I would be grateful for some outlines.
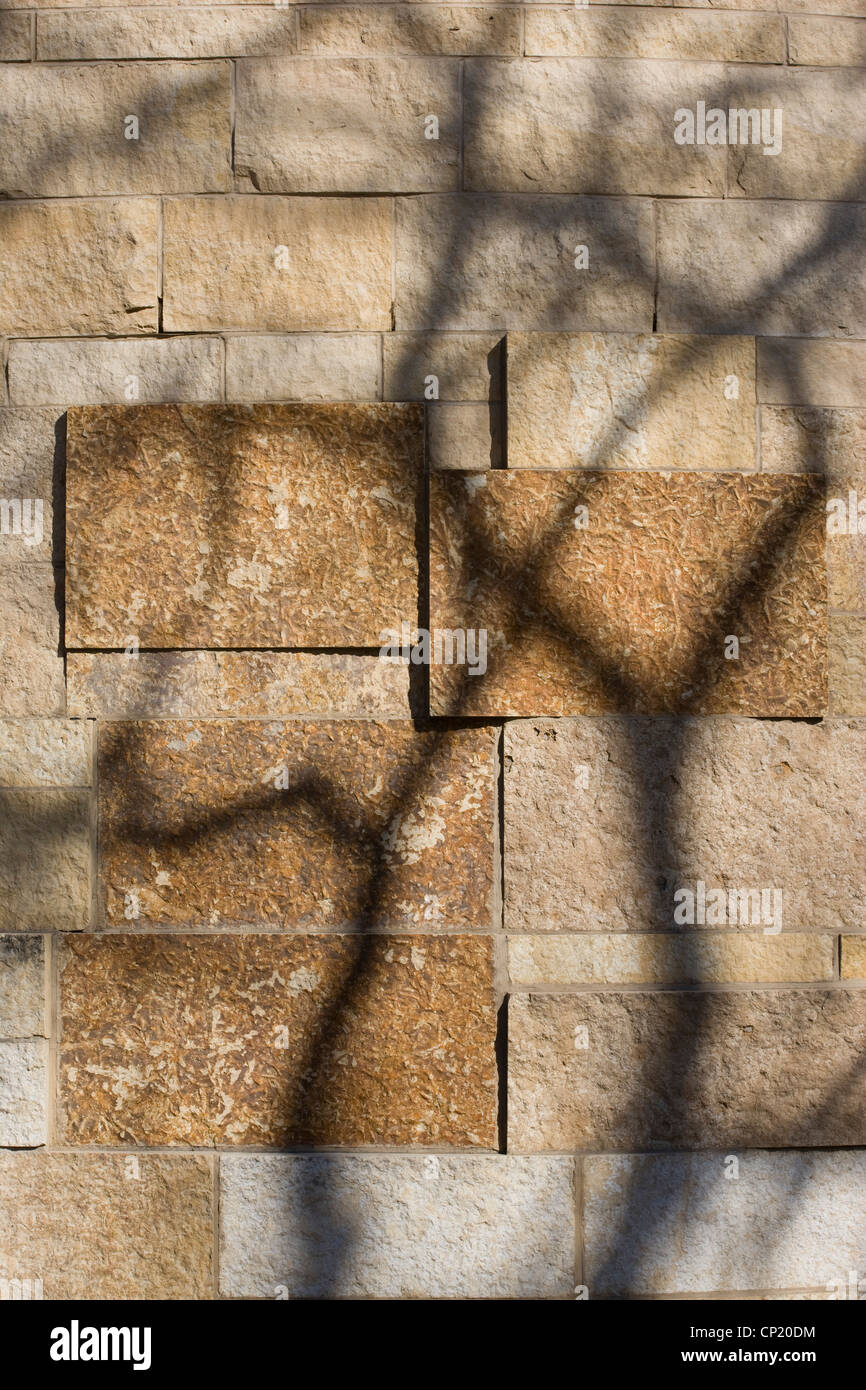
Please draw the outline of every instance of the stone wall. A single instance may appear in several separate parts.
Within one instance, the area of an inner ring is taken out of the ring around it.
[[[863,0],[789,0],[729,6],[418,3],[37,7],[0,0],[0,649],[0,1297],[239,1298],[833,1298],[866,1289],[866,1112],[862,1060],[866,1037],[866,541],[866,7]]]

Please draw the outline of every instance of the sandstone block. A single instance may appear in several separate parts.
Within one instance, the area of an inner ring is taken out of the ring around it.
[[[648,331],[652,328],[654,244],[650,207],[644,200],[553,197],[434,195],[421,199],[398,199],[396,217],[396,327],[401,330],[435,329],[490,330],[495,328]]]
[[[232,336],[226,342],[226,395],[230,401],[333,401],[347,400],[374,401],[379,397],[380,340],[376,334],[305,334],[288,335]]]
[[[218,401],[222,394],[222,344],[218,338],[181,337],[170,339],[15,341],[10,344],[8,368],[10,399],[14,402],[68,406],[110,403],[177,401]]]
[[[29,61],[31,54],[31,33],[32,15],[25,13],[2,13],[0,17],[0,61]]]
[[[46,1034],[45,937],[11,935],[0,937],[0,1037],[8,1039]]]
[[[658,330],[779,335],[866,336],[866,267],[858,251],[866,234],[866,208],[853,204],[761,199],[712,201],[670,201],[659,203],[659,269]]]
[[[63,1135],[67,1142],[174,1144],[426,1144],[492,1148],[496,1141],[495,1017],[491,940],[480,936],[342,937],[220,934],[216,938],[112,935],[71,937],[61,966]],[[124,1028],[117,1028],[114,1004],[119,995],[125,999]]]
[[[810,988],[708,993],[680,992],[512,996],[509,1005],[509,1149],[523,1150],[628,1150],[665,1148],[816,1147],[863,1144],[866,1085],[857,1062],[866,1041],[866,991]]]
[[[134,636],[142,647],[379,646],[381,630],[417,614],[416,501],[423,470],[423,419],[414,405],[262,406],[78,408],[69,413],[67,492],[67,589],[66,640],[69,647],[125,647]],[[346,554],[338,567],[333,564],[337,548]]]
[[[857,67],[866,66],[866,25],[861,18],[827,18],[821,15],[792,15],[789,21],[789,50],[791,63],[820,66],[824,65],[836,68],[848,64]],[[851,14],[859,13],[856,2],[844,5],[844,0],[840,0],[840,8],[844,7]]]
[[[67,655],[67,696],[69,712],[79,718],[113,719],[234,717],[259,718],[318,715],[408,717],[410,710],[408,667],[381,661],[377,656],[319,653],[177,651],[141,653],[134,660],[122,654],[72,652]]]
[[[175,199],[164,204],[164,328],[169,332],[236,330],[289,331],[388,330],[391,325],[391,203],[386,198],[330,199],[239,196],[216,199]]]
[[[0,1041],[0,1147],[11,1148],[35,1147],[47,1143],[48,1043],[43,1039],[32,1038]]]
[[[231,182],[230,64],[171,63],[75,64],[65,62],[53,67],[45,64],[10,67],[4,72],[0,105],[0,187],[5,197],[64,197],[128,194],[230,191]],[[136,117],[137,128],[130,126],[129,116]]]
[[[51,562],[54,524],[53,501],[55,486],[55,457],[62,452],[63,426],[56,410],[1,408],[0,414],[0,555],[3,561],[21,562],[30,561]]]
[[[594,194],[718,196],[724,195],[726,150],[719,146],[684,146],[675,142],[673,112],[680,107],[695,107],[697,100],[721,101],[725,88],[724,69],[694,64],[545,58],[527,62],[487,60],[467,65],[465,92],[465,187],[474,191]]]
[[[866,1171],[862,1152],[759,1152],[737,1154],[737,1178],[724,1154],[597,1156],[584,1160],[584,1190],[586,1279],[592,1296],[686,1294],[820,1288],[846,1288],[850,1269],[863,1270],[864,1235],[859,1197]]]
[[[379,926],[471,928],[490,927],[493,878],[494,737],[485,727],[417,734],[408,721],[228,721],[125,723],[101,727],[99,752],[101,870],[106,922],[198,926],[246,923],[288,928]]]
[[[683,935],[646,933],[632,934],[612,933],[579,935],[511,936],[508,940],[509,975],[517,988],[584,984],[670,984],[796,982],[826,981],[834,977],[834,937],[793,933],[770,937],[756,933]]]
[[[90,922],[90,813],[88,793],[82,790],[3,790],[0,794],[0,930],[81,928]]]
[[[753,469],[755,465],[755,347],[752,339],[722,336],[591,334],[517,334],[508,335],[508,467],[680,468]]]
[[[701,925],[675,922],[675,891],[684,886],[697,893],[697,882],[726,889],[779,888],[783,932],[860,930],[866,901],[863,881],[866,844],[859,828],[863,814],[865,727],[856,721],[826,720],[820,724],[733,719],[675,720],[576,719],[567,721],[510,723],[505,730],[505,920],[509,931],[685,929],[689,935]],[[777,925],[740,912],[738,902],[733,927]],[[826,874],[826,845],[834,845],[832,877]]]
[[[525,53],[546,56],[571,56],[585,58],[624,58],[781,63],[786,60],[784,20],[768,15],[728,14],[720,11],[599,8],[546,8],[539,4],[527,7]]]
[[[360,6],[312,5],[299,8],[300,52],[315,54],[338,54],[356,57],[357,53],[435,55],[460,55],[497,54],[519,56],[521,52],[520,12],[517,8],[466,4],[448,5],[392,4],[377,3]]]
[[[439,473],[431,477],[430,625],[435,630],[486,631],[486,672],[473,680],[466,665],[447,664],[447,655],[430,667],[431,708],[434,712],[491,715],[645,712],[748,713],[754,715],[821,715],[827,703],[823,485],[815,478],[511,469],[479,474]]]
[[[269,1298],[282,1286],[290,1298],[431,1299],[558,1299],[572,1296],[574,1219],[571,1162],[568,1158],[330,1155],[229,1155],[221,1161],[222,1244],[221,1281],[224,1296]]]
[[[45,1299],[199,1299],[212,1297],[213,1261],[213,1178],[210,1159],[200,1155],[140,1155],[40,1153],[0,1153],[0,1222],[5,1234],[0,1257],[0,1278],[41,1281]]]
[[[831,712],[837,715],[860,716],[866,715],[866,617],[832,614],[829,620],[829,679]]]
[[[235,5],[230,8],[205,6],[198,8],[198,0],[191,5],[167,9],[143,8],[68,10],[43,14],[38,28],[37,55],[41,60],[78,60],[185,58],[193,59],[288,54],[296,51],[296,15],[294,6]]]
[[[77,335],[147,333],[157,330],[157,250],[158,206],[155,199],[101,199],[92,201],[0,202],[0,333],[7,335]]]
[[[91,725],[76,720],[42,719],[0,720],[0,787],[87,786],[91,785]]]
[[[384,399],[390,400],[493,401],[501,400],[501,350],[504,341],[500,333],[481,334],[469,333],[392,333],[383,336]]]
[[[60,633],[55,574],[49,562],[4,563],[0,569],[0,710],[4,717],[63,714],[65,707],[63,659],[59,652]]]
[[[262,193],[423,192],[457,189],[460,185],[460,76],[458,63],[440,59],[332,58],[242,60],[238,63],[234,169]],[[433,134],[430,116],[438,123]]]
[[[462,402],[431,402],[427,409],[427,441],[429,465],[433,470],[447,469],[482,470],[500,465],[501,455],[500,408],[484,403]]]
[[[791,338],[758,339],[758,399],[768,403],[836,407],[866,406],[866,343],[840,340]]]
[[[843,979],[854,979],[861,980],[866,979],[866,936],[861,935],[843,936],[841,943],[841,975]]]

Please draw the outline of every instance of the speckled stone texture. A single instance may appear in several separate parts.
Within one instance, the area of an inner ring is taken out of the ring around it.
[[[866,980],[866,935],[843,936],[841,940],[841,975],[843,979],[851,979]]]
[[[477,1299],[555,1299],[572,1297],[574,1249],[573,1161],[567,1158],[334,1155],[308,1156],[232,1155],[221,1162],[221,1201],[223,1228],[220,1262],[222,1294],[230,1296],[273,1298],[281,1285],[290,1298]]]
[[[40,1038],[0,1040],[0,1147],[19,1148],[40,1146],[47,1142],[48,1074],[48,1041]]]
[[[0,712],[4,716],[63,715],[65,706],[63,657],[59,650],[60,636],[58,605],[58,589],[62,589],[62,578],[56,575],[50,562],[19,561],[0,565]]]
[[[508,334],[508,467],[673,468],[755,469],[755,347],[753,339],[721,336],[594,334]]]
[[[728,934],[705,932],[698,935],[663,933],[556,934],[511,936],[508,940],[508,961],[510,980],[517,987],[583,984],[695,984],[725,982],[807,982],[834,979],[834,937],[828,934],[784,933],[774,937],[756,933]]]
[[[209,926],[244,923],[301,929],[360,926],[490,928],[493,884],[494,732],[484,727],[416,734],[409,721],[246,721],[134,722],[102,726],[99,741],[99,804],[102,906],[107,924]]]
[[[42,788],[31,790],[0,790],[0,930],[79,929],[89,924],[91,881],[90,863],[91,841],[89,792],[83,790]]]
[[[45,944],[41,936],[0,936],[0,1038],[26,1037],[45,1034],[46,1011]]]
[[[850,1270],[862,1271],[866,1262],[866,1232],[862,1197],[866,1173],[864,1153],[803,1151],[799,1153],[757,1152],[736,1154],[737,1174],[725,1153],[591,1157],[584,1160],[585,1276],[591,1298],[629,1295],[821,1288],[826,1297],[828,1284],[847,1286]]]
[[[17,720],[0,720],[0,787],[77,786],[89,786],[91,782],[91,761],[92,725],[78,720],[42,719],[21,719]]]
[[[227,716],[258,717],[321,714],[407,717],[410,711],[408,666],[383,662],[376,656],[326,653],[173,651],[169,652],[141,652],[135,659],[120,653],[69,653],[66,660],[68,713],[84,718],[123,719]]]
[[[0,1247],[0,1279],[42,1280],[45,1299],[206,1299],[212,1296],[213,1260],[213,1177],[211,1160],[203,1156],[78,1154],[67,1153],[0,1153],[0,1227],[5,1235]]]
[[[757,716],[821,716],[827,707],[827,634],[822,481],[808,477],[516,470],[479,474],[441,473],[430,477],[431,629],[487,629],[487,675],[473,678],[459,665],[431,666],[431,711],[436,714],[509,715],[626,712],[742,713]],[[736,660],[725,656],[728,636],[740,642]]]
[[[866,615],[848,616],[830,614],[829,674],[831,710],[835,715],[866,716]]]
[[[495,1015],[491,939],[480,936],[359,937],[223,935],[215,938],[113,935],[70,939],[61,966],[63,1138],[68,1142],[107,1144],[411,1144],[493,1148],[496,1143]],[[117,999],[124,1000],[123,1025],[117,1023]]]
[[[279,406],[168,406],[81,408],[68,412],[66,643],[71,647],[125,647],[133,634],[143,647],[379,646],[381,629],[417,619],[416,501],[423,469],[423,417],[416,405],[287,405]]]
[[[662,1148],[842,1146],[866,1144],[866,1084],[861,1061],[866,1039],[866,995],[865,991],[804,988],[715,993],[675,992],[583,993],[572,996],[512,996],[509,1005],[508,1147],[517,1150],[593,1150],[624,1151]]]
[[[509,931],[674,929],[674,890],[683,885],[695,892],[697,880],[726,889],[781,888],[784,931],[860,930],[866,910],[866,723],[831,719],[818,724],[737,719],[676,720],[587,719],[512,723],[505,730],[505,921]],[[832,873],[827,872],[827,853],[832,845]]]

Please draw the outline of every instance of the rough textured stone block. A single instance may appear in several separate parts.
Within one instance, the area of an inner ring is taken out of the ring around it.
[[[509,1149],[623,1150],[680,1147],[762,1147],[859,1145],[866,1135],[866,1083],[860,1063],[866,1039],[866,991],[815,988],[714,993],[679,992],[512,996],[509,1003]]]
[[[573,1296],[574,1214],[571,1159],[551,1158],[343,1155],[230,1155],[221,1161],[221,1291],[226,1296],[272,1298],[282,1285],[290,1298],[477,1299],[555,1299]]]
[[[434,663],[430,673],[432,712],[489,715],[631,712],[747,713],[756,716],[821,715],[827,702],[823,483],[811,478],[522,469],[471,475],[438,473],[431,478],[430,628],[487,631],[487,673],[473,679],[465,665]]]
[[[516,8],[482,7],[473,5],[389,4],[376,3],[359,6],[304,6],[299,9],[300,51],[306,53],[356,55],[360,53],[458,55],[496,54],[519,56],[521,52],[520,11]]]
[[[396,328],[401,329],[561,329],[651,331],[653,308],[654,243],[651,207],[642,200],[551,197],[434,195],[421,199],[398,199],[396,217]]]
[[[841,974],[843,979],[866,979],[866,936],[844,936],[841,941]]]
[[[4,334],[81,334],[149,332],[157,329],[157,202],[145,199],[106,199],[89,202],[65,201],[0,204],[0,331]]]
[[[164,722],[107,725],[101,730],[99,750],[100,838],[105,914],[109,924],[130,921],[194,926],[241,923],[300,928],[390,925],[405,927],[490,927],[493,870],[494,738],[490,728],[418,734],[410,724],[342,720],[299,722]]]
[[[500,407],[482,403],[454,403],[432,402],[427,409],[427,443],[429,467],[433,469],[447,469],[482,470],[500,465],[501,457]]]
[[[0,416],[0,557],[4,561],[51,561],[54,523],[53,508],[55,457],[61,453],[63,431],[57,410],[1,408]]]
[[[287,54],[296,52],[296,19],[295,8],[257,5],[227,8],[191,8],[187,5],[168,9],[141,8],[93,9],[42,14],[37,35],[37,55],[40,59],[71,60],[182,58],[203,58]]]
[[[309,936],[302,938],[222,934],[216,938],[109,935],[71,939],[60,970],[62,1022],[61,1081],[64,1139],[80,1143],[221,1144],[427,1144],[493,1148],[496,1141],[495,1015],[491,939],[478,936],[347,937]],[[125,999],[124,1027],[119,1030],[114,1016],[117,997]]]
[[[395,333],[383,335],[383,392],[385,400],[500,401],[502,377],[501,373],[503,338],[500,333],[479,334],[467,333]]]
[[[863,610],[866,606],[866,519],[858,515],[858,506],[866,496],[866,409],[797,408],[791,409],[761,406],[761,458],[764,471],[799,470],[823,474],[827,488],[827,556],[828,596],[831,607],[844,610]]]
[[[348,400],[375,401],[379,395],[380,341],[378,335],[309,334],[228,337],[226,345],[226,396],[231,401],[331,401]]]
[[[866,406],[866,343],[796,338],[758,339],[758,399],[768,403],[837,407]]]
[[[17,14],[1,13],[0,18],[0,61],[29,61],[31,54],[31,30],[32,18],[30,14]]]
[[[839,715],[858,716],[866,715],[866,617],[834,615],[829,616],[829,670],[830,706],[832,713]]]
[[[786,61],[784,19],[763,15],[728,14],[704,11],[603,8],[548,8],[530,4],[526,12],[526,53],[547,56],[562,55],[589,58],[628,58],[727,61],[750,63]]]
[[[164,328],[170,332],[229,329],[290,330],[388,330],[391,326],[391,202],[385,198],[327,199],[238,196],[218,199],[176,199],[164,204]]]
[[[424,192],[457,189],[460,185],[460,64],[446,60],[397,58],[311,58],[301,62],[277,59],[240,61],[237,66],[237,108],[234,151],[236,173],[250,177],[253,187],[262,193],[359,192]],[[438,118],[438,137],[428,134],[430,114]]]
[[[810,982],[834,978],[834,937],[788,933],[774,937],[750,933],[739,936],[707,934],[693,936],[679,935],[610,933],[585,935],[511,936],[508,940],[508,962],[512,984],[523,986],[590,984],[688,984],[736,982]]]
[[[678,468],[753,469],[755,465],[755,347],[752,339],[722,336],[587,334],[508,334],[508,467]]]
[[[863,771],[866,725],[838,720],[815,724],[745,720],[576,719],[568,721],[509,724],[505,732],[505,850],[506,926],[513,931],[674,928],[675,890],[698,884],[739,890],[781,888],[784,931],[860,929],[866,904]],[[833,845],[833,873],[827,874],[826,853]]]
[[[49,403],[66,406],[115,402],[218,401],[222,394],[222,343],[218,338],[184,338],[144,340],[14,341],[9,346],[8,376],[11,401],[35,404]]]
[[[3,790],[0,794],[0,920],[1,930],[75,928],[86,926],[90,915],[90,813],[88,793],[76,790]]]
[[[89,724],[72,720],[32,719],[0,720],[0,787],[87,786],[91,785],[91,728]]]
[[[417,614],[416,501],[423,468],[423,418],[417,405],[237,406],[79,408],[68,413],[66,642],[69,647],[125,647],[134,634],[142,647],[378,646],[382,629]]]
[[[6,1234],[0,1254],[0,1278],[42,1279],[45,1299],[205,1299],[212,1296],[213,1262],[213,1173],[210,1159],[200,1155],[135,1155],[44,1153],[0,1154],[0,1224]]]
[[[0,712],[4,716],[48,715],[63,714],[65,707],[63,659],[59,652],[60,633],[55,576],[50,563],[3,563],[0,567]]]
[[[322,714],[407,717],[410,711],[408,666],[383,662],[376,656],[341,654],[178,651],[142,653],[135,659],[119,653],[69,653],[67,657],[67,697],[69,714],[82,718],[122,719],[238,716],[256,718]]]
[[[679,330],[724,333],[843,335],[866,336],[866,270],[860,250],[866,235],[866,208],[847,203],[815,203],[786,200],[671,201],[659,203],[659,280],[657,328],[662,332]]]
[[[13,1038],[45,1035],[46,1015],[45,943],[42,936],[0,936],[0,1038]]]
[[[796,198],[854,200],[866,198],[866,142],[862,134],[866,118],[866,87],[859,72],[750,67],[730,71],[733,79],[725,105],[729,109],[781,112],[758,143],[729,144],[728,196],[746,198]],[[777,153],[768,155],[764,146],[775,128],[781,139]]]
[[[33,1147],[47,1143],[47,1083],[48,1045],[47,1040],[33,1038],[0,1041],[0,1146],[12,1148]]]
[[[724,194],[727,151],[721,146],[685,146],[675,143],[673,113],[679,107],[695,107],[696,100],[721,101],[725,88],[724,69],[696,65],[563,59],[537,59],[531,62],[487,61],[467,65],[465,84],[465,188],[478,191],[595,194],[647,194],[720,196]]]
[[[228,63],[198,64],[164,63],[76,65],[65,63],[55,66],[15,66],[4,71],[0,115],[0,188],[6,197],[62,197],[133,193],[225,192],[231,188],[230,68]],[[138,138],[127,135],[129,114],[138,119]]]
[[[598,1156],[584,1159],[585,1277],[591,1297],[779,1289],[847,1287],[850,1269],[863,1270],[866,1247],[861,1195],[866,1173],[866,1155],[859,1152],[802,1152],[798,1153],[756,1152],[739,1154],[736,1180],[725,1154]]]
[[[789,46],[790,62],[797,64],[837,67],[848,64],[860,67],[866,66],[866,23],[860,18],[826,18],[816,15],[798,16],[789,18]],[[856,3],[844,6],[853,14],[857,13]]]

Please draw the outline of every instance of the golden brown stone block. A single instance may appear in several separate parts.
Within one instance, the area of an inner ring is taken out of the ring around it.
[[[341,405],[199,406],[83,407],[69,411],[67,502],[67,647],[120,648],[135,638],[141,647],[379,646],[381,630],[417,617],[416,502],[423,470],[423,414],[419,405]]]
[[[107,924],[210,926],[241,923],[298,929],[366,927],[489,928],[493,882],[494,732],[484,728],[418,733],[409,722],[340,721],[171,721],[119,723],[101,727],[99,742],[99,805],[102,908]]]
[[[166,936],[149,935],[77,937],[64,953],[61,967],[63,1132],[66,1142],[111,1144],[408,1144],[494,1147],[496,1140],[495,1016],[491,940],[481,936],[311,936],[289,939],[272,935]],[[117,1023],[117,999],[124,999],[122,1028]]]
[[[447,664],[448,647],[431,670],[431,711],[440,714],[509,715],[644,712],[742,713],[757,716],[817,716],[827,704],[827,636],[823,493],[821,480],[800,476],[750,477],[722,474],[494,470],[483,474],[444,473],[431,476],[431,629],[487,631],[487,674],[471,676],[468,665]]]

